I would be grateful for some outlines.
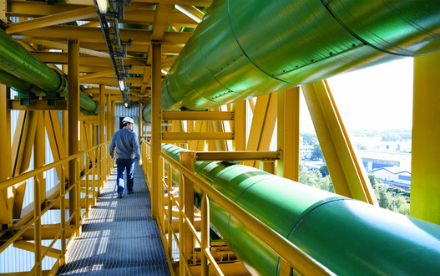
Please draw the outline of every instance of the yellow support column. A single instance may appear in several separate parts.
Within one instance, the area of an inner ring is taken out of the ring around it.
[[[440,224],[440,171],[438,168],[440,149],[439,139],[440,137],[440,111],[439,107],[440,99],[440,80],[439,76],[440,52],[414,58],[414,86],[412,148],[411,198],[410,216],[417,218],[436,224]]]
[[[34,145],[34,168],[38,168],[43,166],[46,164],[45,159],[45,111],[39,111],[38,117],[38,121],[37,126]],[[40,199],[42,203],[46,198],[46,173],[40,173],[37,178],[39,182],[40,190]]]
[[[232,131],[234,132],[234,136],[233,145],[235,151],[244,151],[246,148],[246,101],[244,100],[245,101],[240,101],[235,103],[234,122],[234,128]]]
[[[153,55],[152,66],[152,96],[151,121],[152,125],[151,127],[152,135],[151,133],[152,143],[152,184],[151,199],[152,203],[151,205],[152,219],[159,220],[158,215],[160,206],[158,205],[159,191],[160,191],[159,187],[161,179],[159,179],[159,166],[161,147],[161,123],[162,119],[161,98],[161,43],[153,43],[152,46]]]
[[[139,126],[138,130],[139,134],[139,144],[141,143],[142,139],[142,134],[143,122],[142,103],[139,103],[139,123],[138,128]]]
[[[58,161],[59,160],[67,157],[68,150],[67,147],[68,144],[65,144],[64,134],[66,133],[68,134],[68,122],[64,122],[64,115],[63,118],[63,127],[64,133],[61,130],[61,125],[60,127],[58,112],[56,111],[46,111],[45,118],[45,124],[46,130],[54,161]],[[60,166],[56,166],[57,172],[59,178],[61,175],[61,170]],[[68,179],[68,167],[64,167],[65,175],[65,179]]]
[[[278,115],[277,142],[278,150],[282,152],[281,159],[277,161],[277,175],[295,181],[299,181],[299,108],[300,108],[299,104],[300,100],[299,95],[299,86],[298,87],[278,92]]]
[[[224,122],[220,120],[214,120],[216,121],[211,121],[213,125],[213,131],[216,132],[225,132]],[[226,140],[215,140],[216,148],[217,151],[226,151],[228,150],[228,146]],[[217,108],[213,108],[214,111],[221,111],[219,107],[215,107]]]
[[[269,150],[271,141],[275,126],[277,115],[277,94],[275,93],[270,94],[258,97],[255,107],[254,115],[251,126],[247,148],[248,151],[263,150]],[[243,165],[258,167],[259,169],[259,162],[251,161],[245,161]]]
[[[29,110],[29,111],[20,112],[12,146],[12,156],[13,160],[12,175],[16,176],[25,172],[29,169],[37,126],[38,118],[38,111],[33,111]],[[15,193],[14,191],[13,210],[13,218],[20,219],[23,206],[24,197],[25,195],[26,181],[21,182],[21,183],[14,185]]]
[[[109,94],[107,94],[107,140],[111,140],[112,137],[114,132],[113,131],[112,127],[113,119],[113,108],[112,110],[113,104],[111,100],[111,95]],[[108,160],[109,156],[107,156],[108,162],[107,172],[110,173],[111,171],[111,167],[113,166],[113,162],[109,159]]]
[[[184,178],[184,187],[183,191],[179,191],[179,197],[183,198],[184,205],[182,206],[189,223],[194,224],[194,183],[186,178]],[[185,222],[179,230],[179,236],[183,239],[183,243],[184,247],[180,249],[184,253],[186,260],[191,261],[195,242],[195,239],[190,229]],[[180,157],[180,163],[185,167],[192,172],[194,172],[195,152],[181,152]],[[183,262],[179,265],[183,265]]]
[[[302,87],[307,105],[317,134],[336,193],[347,197],[357,199],[369,203],[373,205],[377,205],[377,201],[369,180],[364,168],[359,162],[347,134],[330,91],[324,81],[312,84],[308,84]]]
[[[68,102],[68,109],[69,115],[68,119],[69,133],[69,156],[78,153],[79,147],[79,112],[80,108],[79,101],[79,42],[74,40],[69,40],[68,43],[68,95],[69,93]],[[78,229],[80,212],[77,212],[79,197],[78,199],[79,185],[76,185],[69,193],[69,214],[71,217],[74,213],[76,217],[71,221],[71,225]],[[77,163],[75,159],[69,163],[69,187],[73,186],[78,181],[77,168]]]
[[[12,170],[11,167],[11,123],[10,110],[7,108],[9,96],[9,89],[4,85],[0,84],[0,128],[2,131],[2,135],[0,135],[0,181],[6,180],[11,177]],[[4,224],[8,225],[12,223],[12,217],[8,214],[11,213],[7,210],[13,206],[8,205],[8,198],[12,196],[12,188],[7,188],[9,189],[0,190],[0,210],[5,210],[0,213],[0,226]]]
[[[99,89],[99,94],[100,92],[99,99],[99,107],[100,105],[99,114],[99,142],[100,144],[106,141],[105,134],[105,86],[100,84]],[[102,147],[99,158],[103,161],[99,163],[100,169],[100,178],[101,176],[104,183],[105,179],[105,175],[107,174],[107,165],[106,161],[108,157],[107,151],[107,147]]]

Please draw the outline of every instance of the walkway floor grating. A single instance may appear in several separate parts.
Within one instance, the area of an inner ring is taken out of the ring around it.
[[[95,206],[90,210],[89,217],[84,223],[81,236],[75,240],[69,252],[70,258],[67,264],[61,267],[56,275],[71,275],[75,274],[86,275],[127,275],[131,276],[140,275],[170,275],[156,222],[151,219],[151,213],[150,198],[141,167],[136,166],[135,172],[134,189],[135,193],[129,195],[125,193],[123,198],[118,199],[116,189],[116,170],[114,169],[109,179],[102,190]]]

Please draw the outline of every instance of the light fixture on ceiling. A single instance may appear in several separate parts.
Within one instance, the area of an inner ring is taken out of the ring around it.
[[[199,23],[203,20],[197,16],[188,9],[183,6],[179,5],[175,5],[175,8],[186,15],[191,18],[198,23]]]
[[[97,1],[98,9],[99,7],[99,12],[102,14],[106,14],[108,10],[108,0],[95,0]]]
[[[128,107],[128,103],[126,101],[124,104],[127,109]]]
[[[125,85],[124,80],[119,80],[119,85],[121,92],[125,91]]]

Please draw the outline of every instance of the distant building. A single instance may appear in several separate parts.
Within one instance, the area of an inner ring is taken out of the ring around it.
[[[314,148],[314,146],[310,145],[306,145],[300,144],[299,151],[299,155],[300,159],[310,159]]]
[[[363,147],[365,149],[369,151],[393,152],[406,152],[410,153],[412,149],[412,139],[405,139],[397,141],[382,141],[382,137],[375,137],[354,137],[353,140],[356,146],[359,148]]]
[[[378,168],[374,170],[373,171],[374,176],[379,179],[383,182],[392,186],[395,186],[406,190],[410,190],[411,177],[411,173],[410,169],[403,169],[399,167],[385,167],[381,168]]]
[[[321,166],[325,165],[325,162],[321,161],[301,161],[300,164],[304,166],[308,171],[314,171],[318,170]]]
[[[400,153],[369,151],[359,151],[359,155],[361,158],[365,168],[366,168],[367,172],[371,172],[376,169],[380,168],[395,167],[407,168],[411,167],[411,153]]]

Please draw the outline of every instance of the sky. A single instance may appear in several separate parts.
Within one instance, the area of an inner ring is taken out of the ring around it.
[[[412,129],[412,123],[413,78],[413,58],[406,58],[335,76],[327,80],[343,122],[348,131],[364,129],[368,130],[381,129]],[[300,131],[309,132],[313,132],[314,130],[306,104],[301,92],[300,113]]]

